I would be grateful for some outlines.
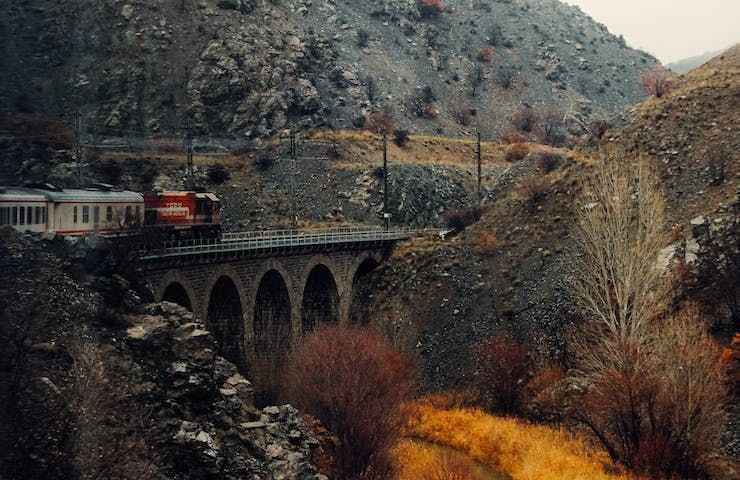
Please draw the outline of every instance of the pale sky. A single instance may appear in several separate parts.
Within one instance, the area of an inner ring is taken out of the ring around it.
[[[685,58],[728,47],[740,42],[740,0],[562,0],[566,3],[580,6],[582,10],[598,21],[605,24],[615,35],[623,34],[630,46],[645,50],[659,58],[664,64]]]

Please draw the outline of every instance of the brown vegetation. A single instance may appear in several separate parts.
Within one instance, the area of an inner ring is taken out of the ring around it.
[[[534,131],[538,124],[540,119],[536,111],[530,105],[523,105],[512,115],[511,122],[514,127],[521,132],[530,133]]]
[[[439,15],[445,11],[445,6],[443,0],[417,0],[417,5],[423,17],[435,17]]]
[[[471,207],[471,208],[460,210],[456,210],[448,212],[444,215],[444,220],[447,227],[457,232],[460,232],[464,230],[469,226],[479,221],[482,215],[482,209],[479,207]]]
[[[550,188],[550,184],[546,177],[538,175],[534,175],[526,177],[517,184],[516,191],[518,195],[524,203],[527,208],[531,210],[539,204],[547,195]]]
[[[365,127],[370,132],[381,135],[389,135],[393,132],[395,125],[395,121],[391,112],[383,110],[370,113],[366,118]]]
[[[367,329],[327,326],[318,329],[303,339],[291,356],[286,371],[286,397],[301,409],[317,417],[339,440],[334,453],[339,477],[345,479],[389,479],[392,468],[390,450],[397,442],[402,423],[398,407],[414,393],[414,374],[411,362],[396,350],[380,335]]]
[[[515,143],[511,144],[507,151],[505,159],[510,162],[520,161],[527,157],[528,153],[529,155],[530,148],[527,144],[521,143]]]
[[[495,51],[492,47],[484,47],[479,50],[478,55],[478,60],[483,63],[491,63],[493,59]]]
[[[479,232],[474,240],[474,247],[476,252],[480,255],[492,255],[500,249],[501,243],[495,231],[488,230],[484,230]]]
[[[660,66],[656,66],[655,68],[644,73],[641,77],[642,84],[647,94],[655,97],[660,98],[669,93],[674,87],[672,75],[668,70]]]
[[[528,349],[508,335],[499,335],[483,341],[474,349],[474,356],[476,360],[475,380],[480,392],[480,398],[489,409],[504,413],[516,413],[520,410],[522,399],[522,392],[527,381],[531,365],[530,356]]]

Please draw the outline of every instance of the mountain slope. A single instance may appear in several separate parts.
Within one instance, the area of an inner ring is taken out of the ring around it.
[[[520,102],[571,110],[581,116],[612,114],[643,98],[638,76],[657,62],[653,57],[630,48],[576,8],[551,0],[447,0],[441,14],[429,15],[412,0],[329,1],[285,0],[278,2],[247,0],[172,0],[164,2],[97,0],[33,1],[0,4],[0,38],[3,51],[0,82],[0,110],[48,113],[71,121],[75,111],[81,111],[87,129],[137,135],[182,131],[189,124],[199,135],[261,137],[272,135],[289,125],[305,128],[326,125],[342,128],[358,124],[369,107],[389,107],[402,125],[421,132],[454,134],[470,127],[460,114],[474,110],[485,134],[504,130],[507,118]]]
[[[699,55],[683,59],[666,65],[667,68],[678,74],[685,74],[696,68],[701,66],[710,60],[720,55],[726,51],[724,50],[718,50],[714,51],[709,51]]]

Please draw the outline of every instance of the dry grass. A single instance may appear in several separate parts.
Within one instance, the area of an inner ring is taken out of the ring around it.
[[[407,438],[418,438],[424,441],[449,447],[465,453],[472,459],[511,476],[512,480],[580,480],[627,479],[631,477],[618,473],[608,473],[618,471],[606,454],[592,450],[584,441],[562,430],[528,424],[520,420],[492,416],[477,409],[439,409],[422,401],[406,407],[408,418],[405,434]],[[414,451],[414,446],[402,445],[396,450],[397,458],[408,459],[403,455]],[[429,462],[422,449],[419,461],[421,468]]]
[[[407,143],[401,148],[389,141],[389,159],[392,164],[431,165],[444,165],[467,169],[472,172],[475,167],[475,158],[476,142],[474,138],[452,138],[422,135],[410,135]],[[366,131],[352,130],[322,131],[316,132],[310,137],[315,139],[335,141],[342,144],[343,160],[334,163],[336,168],[350,169],[371,164],[377,166],[382,159],[382,137]],[[495,142],[482,142],[481,146],[483,166],[505,166],[504,154],[506,150],[504,146]]]
[[[489,480],[480,472],[481,468],[477,465],[464,454],[445,451],[439,447],[415,440],[406,440],[400,442],[395,448],[393,454],[398,466],[397,480]]]

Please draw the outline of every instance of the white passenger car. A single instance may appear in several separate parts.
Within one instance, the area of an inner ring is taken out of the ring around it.
[[[55,233],[61,235],[83,235],[94,232],[103,234],[119,232],[126,222],[139,222],[143,220],[144,203],[143,196],[139,193],[127,191],[116,191],[107,186],[94,187],[83,189],[60,189],[50,185],[34,185],[35,188],[15,187],[0,187],[0,226],[8,225],[20,231]]]

